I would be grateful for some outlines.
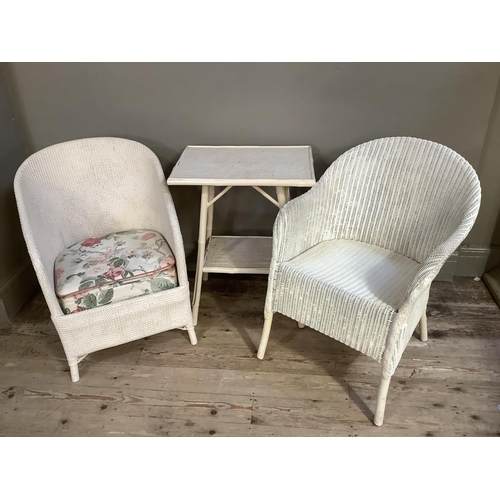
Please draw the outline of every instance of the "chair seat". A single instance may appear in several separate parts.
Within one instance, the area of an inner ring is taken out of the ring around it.
[[[56,293],[64,313],[69,314],[172,288],[178,285],[173,252],[162,235],[156,231],[145,229],[135,229],[108,234],[104,236],[88,238],[73,245],[59,254],[55,262],[54,274]]]
[[[293,259],[280,265],[277,273],[275,310],[330,336],[380,361],[382,356],[391,320],[405,298],[405,292],[412,278],[420,267],[419,263],[402,255],[371,244],[350,240],[331,240],[320,243]]]

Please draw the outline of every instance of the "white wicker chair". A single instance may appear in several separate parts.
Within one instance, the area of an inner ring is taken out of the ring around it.
[[[179,328],[187,329],[192,345],[197,343],[193,325],[183,243],[174,205],[158,158],[145,146],[134,141],[117,138],[90,138],[67,142],[49,147],[30,156],[20,167],[14,181],[15,192],[22,228],[30,256],[51,314],[51,318],[61,339],[74,383],[79,379],[78,363],[87,354],[168,330]],[[133,228],[155,229],[162,234],[175,254],[179,286],[169,289],[68,315],[64,314],[56,296],[54,284],[54,261],[62,250],[81,240]]]
[[[262,359],[265,353],[274,312],[279,312],[299,322],[299,326],[307,325],[373,358],[383,366],[375,416],[375,425],[382,425],[389,382],[419,321],[421,340],[427,341],[426,308],[431,283],[447,259],[467,235],[475,221],[480,205],[480,185],[476,174],[468,162],[450,148],[425,140],[402,137],[377,139],[355,147],[338,158],[310,191],[286,204],[275,221],[273,232],[273,250],[265,309],[265,323],[257,356]]]

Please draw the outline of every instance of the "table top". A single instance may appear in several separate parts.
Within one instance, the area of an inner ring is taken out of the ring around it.
[[[167,181],[168,185],[201,185],[224,186],[275,186],[310,187],[316,183],[312,155],[311,146],[187,146],[171,173]]]

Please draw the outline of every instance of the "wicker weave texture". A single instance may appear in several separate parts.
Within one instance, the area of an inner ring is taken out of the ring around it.
[[[355,349],[381,361],[387,337],[387,326],[402,301],[407,287],[420,264],[394,252],[369,244],[352,240],[329,240],[318,244],[290,261],[283,263],[280,267],[279,287],[276,291],[277,306],[280,312],[327,335],[331,335],[330,320],[335,317],[335,338]],[[311,308],[311,299],[321,297]]]
[[[134,141],[117,138],[90,138],[54,145],[33,154],[20,166],[14,181],[15,193],[23,232],[30,256],[56,328],[61,338],[68,360],[102,349],[174,328],[184,327],[193,328],[183,242],[174,205],[158,158],[145,146]],[[61,251],[81,240],[114,232],[140,228],[155,229],[164,236],[175,255],[179,284],[177,288],[65,316],[62,311],[54,291],[54,261]]]
[[[414,324],[415,309],[420,309],[432,281],[446,260],[468,234],[476,218],[480,203],[480,186],[476,173],[467,161],[451,149],[433,142],[409,137],[396,137],[374,140],[355,147],[338,158],[310,191],[286,204],[276,219],[273,232],[273,248],[265,315],[275,311],[288,315],[382,362],[384,375],[388,377],[393,373],[418,321]],[[389,289],[398,291],[399,297],[391,304],[379,299],[388,293],[379,290],[376,297],[364,296],[358,292],[366,287],[369,276],[355,271],[380,258],[382,249],[386,251],[387,261],[377,266],[386,271],[379,276],[377,285],[384,284]],[[355,245],[358,250],[342,254],[342,246],[333,245],[322,258],[310,250],[323,242],[336,241],[367,243],[366,249]],[[398,257],[406,262],[404,271],[392,273],[390,263]],[[352,272],[332,285],[331,276],[350,266]],[[302,264],[302,272],[293,271],[298,258]]]

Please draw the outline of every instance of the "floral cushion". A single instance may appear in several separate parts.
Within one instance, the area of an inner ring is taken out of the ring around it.
[[[89,238],[70,247],[59,254],[56,260],[54,273],[56,293],[64,313],[69,314],[147,294],[169,289],[178,286],[175,265],[175,259],[169,246],[161,234],[155,231],[138,229],[113,233],[100,237]]]

